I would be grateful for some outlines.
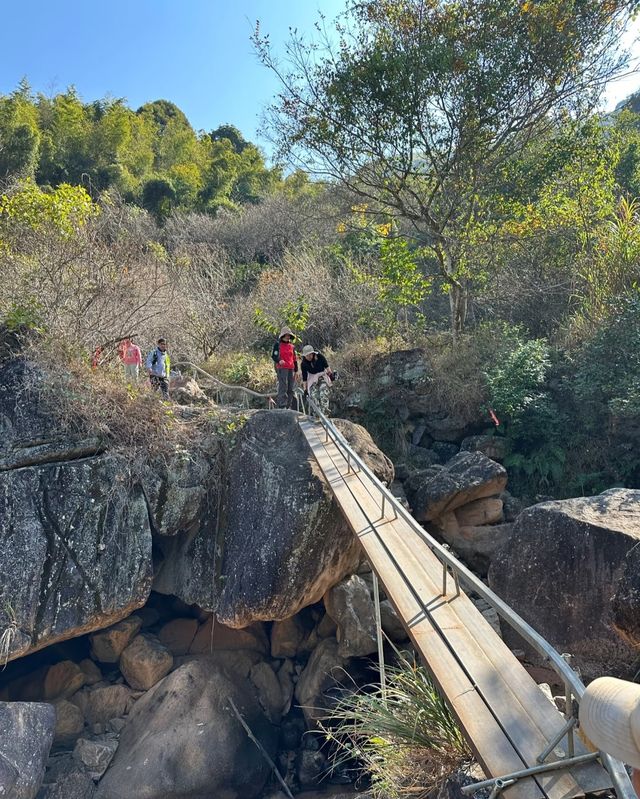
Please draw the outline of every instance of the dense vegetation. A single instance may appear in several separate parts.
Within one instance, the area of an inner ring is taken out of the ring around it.
[[[300,168],[292,173],[267,165],[261,152],[229,124],[209,133],[195,132],[180,109],[166,100],[151,102],[134,111],[121,100],[83,102],[72,88],[51,98],[33,94],[25,83],[0,101],[0,314],[11,327],[33,327],[70,357],[87,358],[101,344],[108,360],[118,338],[134,333],[147,345],[161,333],[169,334],[174,358],[207,362],[227,379],[257,385],[272,377],[263,355],[274,332],[283,321],[341,361],[347,380],[388,350],[421,345],[438,386],[457,386],[442,401],[461,405],[481,430],[490,407],[503,422],[495,433],[508,437],[511,483],[519,492],[565,495],[595,492],[615,484],[639,486],[640,345],[640,118],[633,103],[604,118],[595,111],[604,84],[624,65],[613,49],[621,26],[636,3],[548,0],[540,4],[487,0],[472,7],[415,0],[352,3],[338,33],[338,46],[291,39],[291,72],[272,61],[267,42],[258,34],[255,42],[266,63],[279,71],[284,87],[272,114],[272,131]]]

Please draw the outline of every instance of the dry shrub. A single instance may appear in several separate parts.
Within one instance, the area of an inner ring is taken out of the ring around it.
[[[260,393],[269,393],[274,391],[276,386],[276,376],[273,362],[269,354],[261,355],[245,351],[218,353],[213,356],[202,367],[226,384],[244,386]]]

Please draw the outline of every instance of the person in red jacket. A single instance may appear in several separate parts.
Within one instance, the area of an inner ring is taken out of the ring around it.
[[[298,365],[293,343],[295,336],[289,328],[285,326],[281,330],[277,342],[273,345],[272,356],[276,369],[278,385],[277,408],[294,408],[294,385],[297,378]]]

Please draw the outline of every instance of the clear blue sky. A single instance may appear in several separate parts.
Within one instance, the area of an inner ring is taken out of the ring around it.
[[[255,141],[261,110],[277,90],[276,79],[257,61],[249,39],[258,18],[264,33],[269,33],[274,46],[281,48],[290,27],[311,31],[320,9],[331,20],[344,8],[344,0],[155,0],[0,0],[0,94],[13,90],[24,76],[36,91],[51,95],[73,84],[86,102],[106,96],[124,97],[133,109],[148,101],[165,98],[180,106],[196,129],[210,130],[225,122],[235,124],[246,137]]]
[[[182,109],[196,129],[210,130],[227,121],[238,126],[246,137],[256,141],[261,111],[278,88],[275,77],[258,63],[249,40],[257,18],[264,33],[269,33],[276,50],[280,50],[291,26],[310,33],[320,11],[331,20],[344,8],[343,0],[131,0],[0,0],[0,94],[12,91],[25,76],[35,91],[53,94],[74,84],[86,102],[109,95],[126,98],[132,109],[154,99],[169,99]],[[640,74],[612,85],[607,98],[607,109],[640,87]],[[632,41],[640,28],[637,20],[632,35],[625,37],[625,45],[640,53]]]

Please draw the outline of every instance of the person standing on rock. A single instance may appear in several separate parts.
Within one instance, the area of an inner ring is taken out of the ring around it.
[[[121,359],[124,366],[125,378],[128,383],[137,383],[139,376],[139,370],[142,364],[142,356],[140,347],[134,342],[133,337],[124,340],[121,355]]]
[[[303,387],[323,414],[328,415],[329,411],[329,387],[333,374],[324,355],[309,345],[305,345],[302,351],[301,370]]]
[[[154,390],[160,390],[164,399],[168,401],[169,397],[170,357],[167,351],[167,344],[165,338],[159,338],[157,342],[157,347],[149,353],[146,359],[146,365],[151,385]]]
[[[281,330],[278,339],[274,344],[272,351],[272,358],[276,368],[278,388],[277,403],[277,408],[294,408],[294,386],[298,371],[298,365],[293,343],[296,337],[288,327],[284,326]]]

